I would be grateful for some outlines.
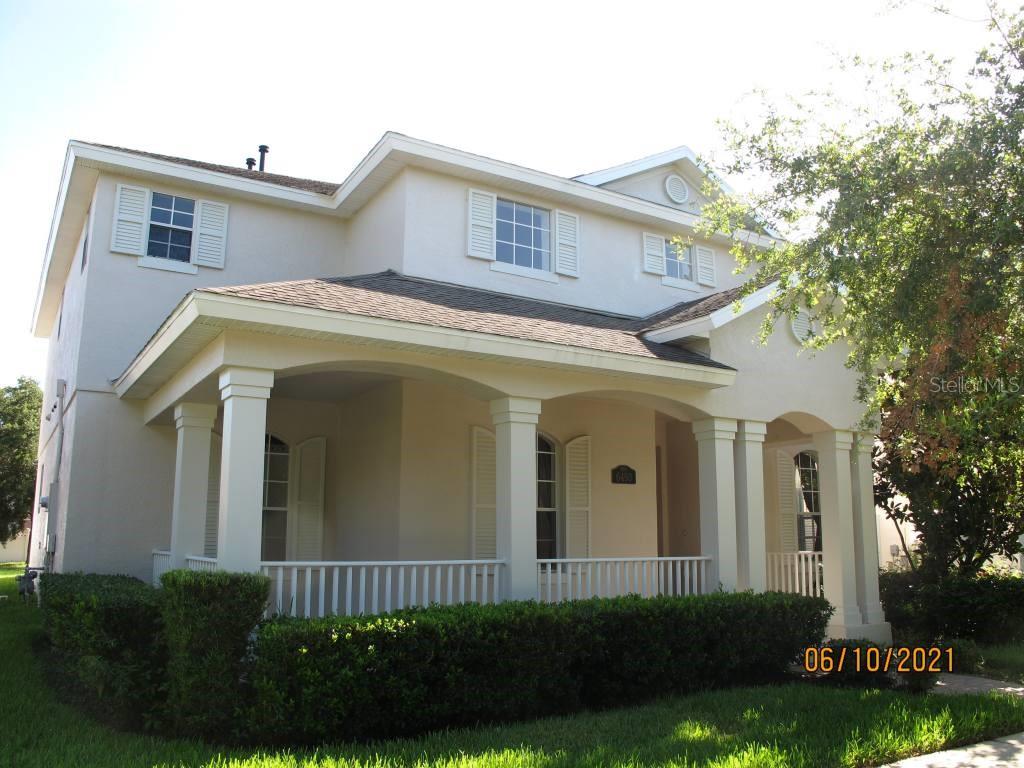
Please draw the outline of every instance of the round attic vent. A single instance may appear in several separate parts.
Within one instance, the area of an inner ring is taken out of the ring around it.
[[[668,196],[674,203],[681,204],[687,202],[689,195],[689,189],[684,180],[679,176],[675,174],[671,174],[665,178],[665,189]]]
[[[814,328],[809,314],[805,309],[800,309],[791,321],[791,329],[798,342],[802,344],[814,335]]]

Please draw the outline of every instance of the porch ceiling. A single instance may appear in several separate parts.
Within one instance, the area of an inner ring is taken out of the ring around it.
[[[548,368],[571,369],[680,383],[701,388],[714,388],[732,384],[736,370],[682,347],[656,343],[640,338],[635,320],[389,273],[347,278],[296,281],[195,291],[185,298],[115,382],[119,397],[148,398],[226,329],[359,344],[469,358],[512,362]]]

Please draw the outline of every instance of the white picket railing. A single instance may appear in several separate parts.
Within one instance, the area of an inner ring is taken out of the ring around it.
[[[166,550],[153,549],[152,552],[152,583],[155,587],[160,585],[160,579],[161,575],[171,569],[171,553]]]
[[[200,571],[213,571],[217,570],[217,562],[216,558],[203,557],[190,555],[185,557],[185,562],[187,570]]]
[[[695,595],[713,591],[714,587],[709,582],[710,557],[649,557],[645,558],[591,558],[545,559],[538,560],[537,597],[540,602],[559,602],[563,600],[636,594],[648,597],[659,595]]]
[[[767,553],[767,582],[768,590],[796,593],[808,596],[823,596],[822,575],[822,552],[791,552],[789,553]]]
[[[409,607],[433,604],[478,603],[484,604],[501,602],[504,562],[497,560],[450,560],[446,561],[335,562],[315,561],[261,563],[261,571],[271,578],[269,614],[309,617],[318,617],[335,614],[354,615],[387,613]]]

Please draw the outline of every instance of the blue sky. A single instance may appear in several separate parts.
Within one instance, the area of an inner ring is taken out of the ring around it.
[[[922,3],[808,1],[604,4],[559,2],[374,3],[90,2],[0,0],[0,216],[3,227],[0,321],[5,331],[0,353],[0,387],[24,374],[43,378],[46,342],[31,337],[29,323],[67,140],[75,138],[239,165],[263,142],[271,146],[267,170],[340,182],[386,129],[559,174],[576,175],[684,144],[706,154],[722,148],[715,120],[743,115],[755,87],[779,95],[828,86],[853,88],[832,69],[836,54],[880,56],[925,49],[967,60],[984,36],[982,2],[954,2],[955,17],[937,17]]]

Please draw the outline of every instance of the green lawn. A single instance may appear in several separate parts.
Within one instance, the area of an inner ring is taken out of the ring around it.
[[[1019,683],[1024,683],[1024,644],[1014,644],[983,646],[979,647],[984,660],[980,674],[1001,680]]]
[[[112,731],[66,705],[45,685],[40,662],[29,645],[40,636],[38,611],[14,602],[14,568],[0,568],[0,594],[12,595],[0,610],[0,765],[24,768],[143,766],[230,766],[240,768],[280,768],[298,766],[447,766],[500,768],[623,765],[654,768],[664,766],[853,766],[877,764],[908,755],[1024,730],[1024,701],[1002,697],[965,697],[911,696],[888,692],[829,689],[794,683],[779,687],[741,689],[675,698],[640,707],[511,725],[445,733],[414,740],[389,742],[368,747],[336,746],[309,753],[226,751],[193,742],[168,740]]]

